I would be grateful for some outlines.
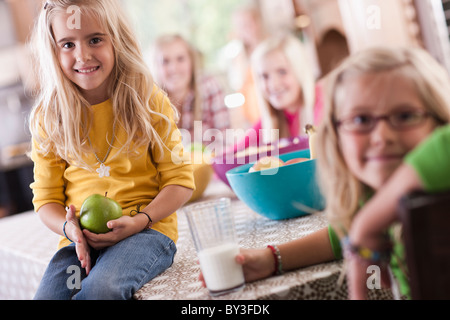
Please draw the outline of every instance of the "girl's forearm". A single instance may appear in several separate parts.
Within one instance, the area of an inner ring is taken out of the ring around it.
[[[59,235],[63,236],[63,225],[66,220],[66,213],[65,209],[61,204],[55,203],[49,203],[42,206],[37,212],[42,222],[51,230]]]
[[[176,185],[168,185],[161,190],[151,203],[141,210],[147,213],[151,218],[154,223],[167,217],[176,211],[189,200],[192,195],[193,190],[182,186]]]
[[[332,249],[328,233],[328,228],[326,227],[313,233],[298,239],[278,245],[282,259],[283,269],[287,271],[290,270],[325,262],[331,261],[335,259]]]

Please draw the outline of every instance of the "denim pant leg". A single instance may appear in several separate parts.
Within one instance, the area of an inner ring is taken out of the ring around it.
[[[79,281],[86,276],[84,269],[82,269],[75,250],[75,246],[73,243],[68,246],[64,247],[57,251],[50,261],[44,274],[34,298],[36,300],[66,300],[70,299],[77,289],[77,286],[70,282],[70,277],[73,271],[69,266],[74,266],[78,271]]]
[[[171,266],[177,248],[171,239],[157,231],[148,229],[127,238],[110,247],[100,251],[99,256],[94,266],[88,276],[82,281],[81,290],[72,298],[76,299],[95,300],[99,299],[106,300],[125,300],[132,299],[134,293],[146,283]]]

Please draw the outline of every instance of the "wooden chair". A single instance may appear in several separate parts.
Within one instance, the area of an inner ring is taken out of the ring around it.
[[[424,192],[414,192],[404,197],[400,202],[399,211],[400,219],[403,225],[403,232],[408,272],[409,272],[411,292],[412,299],[423,300],[433,300],[450,299],[450,192],[435,194],[428,194]]]

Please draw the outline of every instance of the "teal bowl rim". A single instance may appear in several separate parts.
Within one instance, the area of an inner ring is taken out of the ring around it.
[[[251,174],[271,175],[271,172],[277,172],[280,170],[285,170],[284,168],[288,167],[292,165],[311,165],[311,162],[316,162],[316,159],[310,159],[302,162],[284,165],[276,168],[266,169],[264,171],[264,174],[260,173],[263,171],[259,171],[249,172],[248,170],[254,165],[256,161],[251,163],[241,165],[231,169],[226,172],[226,175]],[[301,150],[294,151],[287,153],[278,155],[277,157],[284,161],[290,160],[296,158],[310,158],[310,149],[303,149]],[[300,156],[291,157],[291,156],[295,154]]]
[[[271,169],[267,169],[262,171],[248,172],[249,169],[255,162],[236,167],[227,171],[226,175],[231,178],[230,185],[233,191],[236,192],[234,188],[234,178],[242,179],[247,176],[251,179],[255,179],[246,175],[267,175],[267,182],[270,182],[272,177],[279,172],[284,175],[288,172],[283,172],[283,170],[289,170],[289,167],[295,165],[299,167],[304,166],[306,170],[310,170],[312,167],[316,168],[316,159],[310,159],[302,162],[295,163]],[[289,209],[284,213],[279,213],[267,211],[261,211],[258,205],[246,204],[253,210],[259,214],[273,220],[281,220],[299,217],[311,214],[312,212],[316,212],[324,210],[325,206],[323,195],[320,198],[316,204],[319,207],[311,207],[312,211],[296,208],[295,210]],[[310,150],[308,149],[294,151],[279,156],[279,158],[285,161],[296,158],[310,158]],[[320,187],[317,181],[316,183],[319,193],[320,191]],[[238,198],[245,202],[239,195]],[[273,175],[270,171],[274,171]],[[263,177],[261,181],[265,181]],[[265,174],[260,173],[265,172]]]

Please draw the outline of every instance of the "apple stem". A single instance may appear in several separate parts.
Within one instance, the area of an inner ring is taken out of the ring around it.
[[[107,197],[107,192],[105,192],[105,197]]]

